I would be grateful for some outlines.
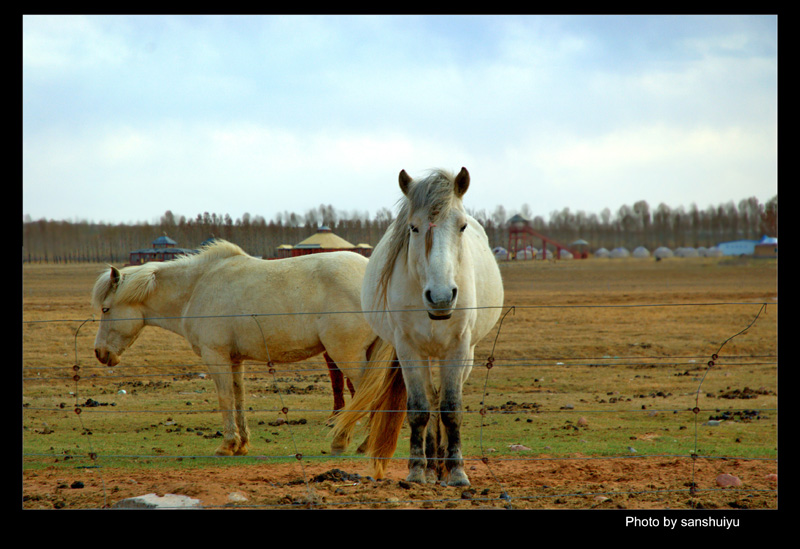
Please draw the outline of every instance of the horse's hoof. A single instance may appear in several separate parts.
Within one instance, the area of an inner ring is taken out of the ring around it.
[[[409,473],[406,479],[409,482],[413,482],[423,484],[427,483],[426,479],[426,475],[422,469],[412,469]]]
[[[458,486],[456,487],[470,486],[470,482],[466,474],[460,469],[455,469],[450,471],[447,484],[449,486]]]
[[[236,441],[229,441],[221,444],[215,451],[215,455],[220,456],[230,456],[237,455],[243,446],[242,444]]]
[[[349,441],[343,437],[336,437],[332,442],[330,448],[332,455],[339,455],[343,454],[346,450],[348,446]]]

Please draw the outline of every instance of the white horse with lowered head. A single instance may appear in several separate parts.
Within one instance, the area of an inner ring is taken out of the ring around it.
[[[385,343],[375,356],[385,356],[387,343],[394,347],[386,368],[368,367],[351,402],[335,419],[334,434],[346,444],[357,421],[371,409],[367,447],[377,479],[384,475],[386,459],[393,455],[405,414],[411,430],[408,480],[422,483],[444,479],[452,486],[470,485],[464,469],[461,447],[462,387],[472,369],[475,346],[493,327],[500,316],[504,293],[500,272],[482,226],[464,210],[462,199],[470,184],[469,172],[463,168],[456,176],[438,169],[420,180],[413,180],[404,170],[400,172],[399,183],[403,196],[397,217],[373,251],[365,274],[361,302],[368,323]],[[439,377],[438,389],[433,378],[437,366]]]
[[[223,441],[216,451],[216,455],[245,455],[251,438],[244,413],[244,393],[243,360],[271,361],[275,363],[296,362],[324,353],[327,361],[343,366],[348,376],[357,386],[365,363],[379,342],[364,319],[360,307],[361,283],[368,260],[359,254],[345,251],[313,254],[273,261],[254,258],[234,244],[219,240],[194,255],[187,255],[168,262],[153,262],[121,269],[111,267],[98,278],[92,291],[92,303],[102,314],[95,342],[95,355],[101,363],[113,366],[119,363],[121,354],[133,343],[145,326],[158,326],[183,336],[206,365],[215,383],[223,419]]]

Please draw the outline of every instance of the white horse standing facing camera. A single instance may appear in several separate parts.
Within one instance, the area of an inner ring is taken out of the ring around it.
[[[462,387],[472,369],[475,346],[495,325],[500,315],[504,294],[500,272],[482,226],[464,210],[462,199],[470,184],[470,175],[464,167],[456,176],[439,169],[415,181],[403,169],[398,178],[403,195],[397,218],[374,249],[365,273],[361,301],[367,322],[386,345],[375,356],[384,356],[388,344],[394,349],[384,369],[376,366],[367,369],[351,402],[335,419],[334,435],[347,442],[357,421],[371,410],[367,447],[377,479],[384,475],[386,460],[394,454],[402,423],[406,414],[411,430],[408,480],[423,483],[441,478],[454,486],[470,485],[464,469],[461,448]],[[438,388],[433,378],[436,368],[439,374]]]

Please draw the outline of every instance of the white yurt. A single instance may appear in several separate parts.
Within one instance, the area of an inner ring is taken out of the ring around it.
[[[668,258],[672,258],[674,255],[673,251],[667,247],[661,246],[656,249],[652,255],[658,259]]]
[[[500,246],[493,248],[493,253],[495,257],[496,260],[503,261],[508,259],[508,251],[504,248]]]
[[[650,253],[648,249],[643,246],[638,246],[640,247],[635,248],[632,253],[633,257],[638,258],[649,258],[651,254]]]
[[[680,247],[675,250],[675,256],[685,258],[700,257],[696,249],[691,247]]]
[[[622,247],[618,247],[613,249],[610,253],[610,258],[625,258],[630,257],[630,252],[626,248]]]
[[[534,253],[530,247],[517,251],[515,259],[518,260],[532,260],[534,257]]]
[[[610,256],[610,252],[605,248],[601,247],[594,252],[594,256],[600,258],[609,258]]]

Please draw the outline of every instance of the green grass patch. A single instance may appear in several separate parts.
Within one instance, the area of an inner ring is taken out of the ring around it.
[[[569,364],[498,364],[490,370],[477,365],[465,387],[462,426],[463,456],[521,458],[585,456],[697,455],[777,459],[777,366],[773,364],[744,364],[710,368],[699,363],[662,364],[636,360],[633,364],[576,362]],[[54,466],[76,467],[165,468],[199,467],[269,461],[291,462],[295,455],[336,463],[342,458],[330,456],[330,429],[326,424],[333,403],[328,375],[299,372],[272,380],[269,376],[250,375],[247,384],[247,414],[251,435],[251,450],[247,458],[216,458],[213,453],[221,441],[222,419],[213,382],[195,375],[101,378],[72,381],[27,381],[23,395],[23,470]],[[408,457],[408,427],[403,428],[395,457]],[[347,456],[353,456],[363,434],[358,432]]]

